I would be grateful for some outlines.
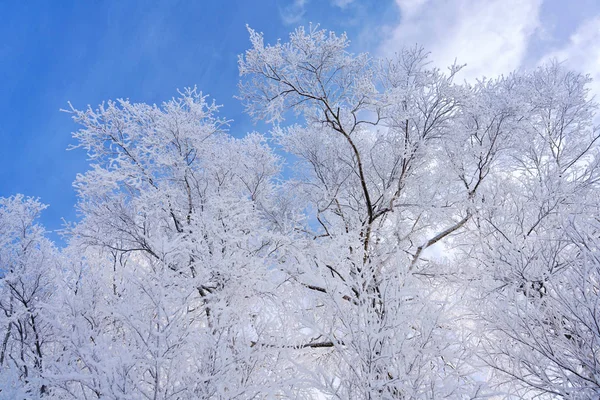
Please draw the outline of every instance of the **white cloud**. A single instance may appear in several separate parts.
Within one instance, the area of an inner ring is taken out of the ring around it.
[[[348,6],[355,1],[353,0],[331,0],[332,5],[336,6],[342,9],[346,8]]]
[[[594,80],[591,87],[593,93],[596,97],[596,101],[600,100],[600,14],[583,22],[571,36],[568,42],[562,48],[552,51],[543,57],[541,62],[545,62],[551,59],[556,59],[564,62],[566,66],[576,71],[589,74]]]
[[[300,22],[306,12],[305,7],[308,0],[293,0],[290,4],[284,7],[279,9],[280,17],[284,25],[294,25]]]
[[[436,66],[444,68],[452,64],[456,58],[459,64],[468,64],[461,74],[461,78],[470,79],[483,76],[489,77],[507,73],[520,67],[525,56],[530,39],[540,25],[539,17],[542,0],[456,0],[452,1],[438,0],[396,0],[401,16],[400,23],[392,29],[389,36],[383,43],[379,53],[389,56],[405,47],[417,44],[424,46],[426,50],[431,52],[431,58]]]

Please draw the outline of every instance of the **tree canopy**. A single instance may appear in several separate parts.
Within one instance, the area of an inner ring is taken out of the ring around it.
[[[87,151],[91,168],[75,177],[80,220],[65,227],[66,247],[58,250],[36,221],[45,207],[39,200],[18,195],[0,200],[0,398],[115,399],[430,399],[537,398],[594,399],[600,395],[600,274],[599,127],[594,124],[598,109],[589,93],[590,78],[553,61],[536,69],[470,83],[457,81],[458,64],[443,71],[431,66],[424,48],[408,48],[389,60],[348,52],[348,37],[314,27],[295,29],[287,42],[265,45],[263,35],[249,28],[250,48],[239,57],[239,98],[250,116],[271,125],[269,131],[235,138],[215,102],[194,87],[159,105],[135,104],[125,100],[109,101],[95,108],[67,110],[81,129],[73,133],[74,148]]]

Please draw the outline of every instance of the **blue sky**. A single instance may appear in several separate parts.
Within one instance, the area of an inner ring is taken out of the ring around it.
[[[379,56],[391,56],[404,46],[419,43],[431,51],[433,63],[442,67],[455,60],[468,63],[462,77],[469,80],[482,75],[493,76],[521,68],[530,68],[550,58],[559,58],[573,68],[590,73],[598,79],[593,89],[600,94],[600,0],[345,0],[177,1],[92,0],[85,1],[0,1],[0,197],[18,193],[38,197],[49,206],[41,221],[51,230],[60,228],[62,219],[75,220],[75,193],[71,185],[77,173],[86,170],[85,152],[64,150],[73,142],[70,135],[77,127],[61,109],[70,101],[78,108],[96,105],[104,100],[124,97],[136,102],[158,103],[176,94],[176,89],[194,85],[223,105],[221,115],[234,120],[230,132],[239,137],[254,128],[234,97],[238,80],[237,57],[249,46],[246,24],[264,33],[268,43],[286,37],[296,26],[313,22],[337,32],[346,31],[353,42],[353,51],[368,51]]]

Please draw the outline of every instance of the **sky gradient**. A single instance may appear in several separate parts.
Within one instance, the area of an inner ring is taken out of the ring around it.
[[[249,47],[246,24],[264,33],[267,43],[283,39],[297,26],[318,23],[324,28],[349,34],[354,52],[366,51],[378,56],[391,56],[403,47],[420,43],[430,52],[434,65],[444,67],[455,60],[467,64],[460,78],[471,80],[484,75],[490,77],[521,68],[532,68],[550,58],[562,59],[569,67],[591,74],[596,80],[592,90],[600,95],[600,2],[596,0],[374,0],[329,0],[193,1],[33,1],[0,3],[0,197],[19,193],[37,197],[50,206],[44,213],[43,222],[49,230],[60,229],[63,219],[75,221],[75,192],[71,186],[76,174],[85,171],[87,164],[84,150],[65,151],[73,141],[70,133],[78,128],[66,113],[60,112],[70,101],[76,108],[93,107],[107,99],[128,98],[134,102],[159,103],[177,94],[177,89],[195,85],[222,105],[221,115],[233,120],[230,131],[236,137],[257,129],[243,113],[240,103],[232,97],[237,93],[237,56]]]

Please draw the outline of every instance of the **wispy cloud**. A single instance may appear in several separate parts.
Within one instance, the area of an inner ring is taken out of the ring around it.
[[[305,7],[307,3],[307,0],[293,0],[291,3],[279,9],[279,13],[281,20],[284,25],[293,25],[299,23],[302,19],[306,11]]]
[[[395,0],[400,12],[400,23],[391,29],[388,37],[382,44],[379,52],[389,56],[407,46],[421,45],[432,54],[432,60],[436,66],[444,68],[456,61],[460,64],[468,64],[461,74],[463,78],[468,79],[484,76],[494,76],[507,73],[520,67],[525,56],[531,38],[540,25],[539,17],[542,0],[490,0],[486,1],[468,0],[445,1],[441,0]]]
[[[344,9],[354,2],[354,0],[331,0],[331,4],[342,9]]]

